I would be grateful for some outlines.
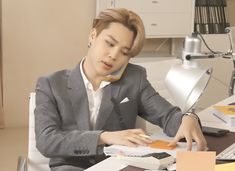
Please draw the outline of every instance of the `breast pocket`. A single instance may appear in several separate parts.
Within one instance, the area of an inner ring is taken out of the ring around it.
[[[138,112],[138,108],[137,104],[135,100],[132,100],[124,103],[116,104],[114,108],[115,108],[116,113],[118,116],[119,120],[123,126],[122,126],[123,128],[125,124],[126,129],[134,128],[136,120],[136,119]]]

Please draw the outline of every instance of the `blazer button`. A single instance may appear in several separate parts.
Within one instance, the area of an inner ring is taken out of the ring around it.
[[[78,150],[74,150],[74,153],[77,154],[78,154]]]
[[[74,150],[74,153],[77,154],[81,154],[81,151],[79,150]]]
[[[94,165],[96,163],[95,159],[91,158],[93,159],[90,159],[90,163]]]

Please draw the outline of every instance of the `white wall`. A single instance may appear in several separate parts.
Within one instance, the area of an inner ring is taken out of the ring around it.
[[[227,15],[230,22],[231,26],[235,26],[235,9],[234,11],[235,7],[235,0],[227,0]]]
[[[95,0],[9,0],[2,0],[2,30],[3,60],[3,69],[4,109],[5,115],[4,115],[6,127],[27,126],[28,120],[28,98],[29,92],[34,91],[36,80],[40,76],[62,68],[70,68],[75,66],[75,65],[82,56],[86,54],[88,36],[92,20],[95,15]]]

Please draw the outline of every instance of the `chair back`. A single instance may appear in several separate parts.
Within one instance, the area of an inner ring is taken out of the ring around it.
[[[49,159],[45,157],[40,153],[36,147],[35,130],[35,121],[34,117],[35,103],[35,92],[31,92],[33,93],[30,93],[29,104],[29,131],[28,150],[28,160],[27,165],[28,171],[50,171],[49,164]]]

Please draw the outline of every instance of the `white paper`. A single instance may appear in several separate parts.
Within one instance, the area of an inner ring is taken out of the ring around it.
[[[104,148],[104,153],[109,156],[141,156],[152,153],[166,152],[173,156],[174,157],[176,157],[176,152],[181,150],[186,151],[187,149],[187,144],[184,142],[179,142],[178,141],[177,146],[174,150],[170,150],[153,148],[146,146],[131,147],[120,145],[113,145]],[[173,139],[167,136],[163,133],[158,134],[151,135],[152,140],[164,140],[169,141]],[[193,145],[192,150],[195,151],[196,151],[196,145],[194,142]]]

